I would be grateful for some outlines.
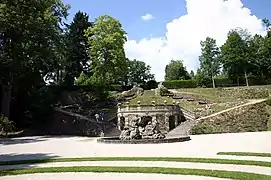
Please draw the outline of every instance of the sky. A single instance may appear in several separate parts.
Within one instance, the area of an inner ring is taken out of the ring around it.
[[[271,8],[271,0],[167,0],[97,0],[63,0],[64,3],[71,5],[70,13],[67,21],[70,22],[77,11],[86,12],[90,17],[91,22],[97,17],[101,15],[107,14],[119,20],[128,35],[128,39],[124,46],[127,58],[140,60],[151,66],[151,71],[155,76],[156,80],[160,81],[164,80],[165,70],[165,66],[173,59],[178,60],[182,60],[188,71],[197,69],[199,65],[198,57],[201,53],[200,46],[200,41],[205,40],[208,36],[216,39],[218,47],[225,42],[229,30],[239,27],[246,29],[252,34],[265,34],[265,30],[260,19],[267,18],[271,20],[270,6]]]

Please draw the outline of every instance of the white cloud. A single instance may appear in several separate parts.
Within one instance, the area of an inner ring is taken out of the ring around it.
[[[258,33],[264,33],[264,27],[263,27],[260,19],[253,15],[249,9],[244,7],[240,0],[230,0],[226,1],[222,0],[186,0],[187,14],[171,21],[166,26],[166,33],[164,37],[156,38],[154,37],[141,39],[140,41],[128,40],[125,46],[125,50],[128,57],[144,61],[152,67],[152,73],[155,73],[156,80],[160,81],[164,79],[164,71],[165,67],[171,59],[179,59],[184,60],[184,64],[186,65],[188,70],[195,70],[199,67],[198,57],[200,54],[200,41],[205,39],[208,36],[216,39],[219,46],[221,46],[225,41],[229,30],[237,27],[241,27],[246,29],[253,34]]]
[[[152,15],[148,13],[143,16],[141,16],[141,18],[142,20],[147,21],[153,19],[154,19],[153,15]]]

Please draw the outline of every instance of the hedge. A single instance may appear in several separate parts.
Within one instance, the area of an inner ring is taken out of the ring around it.
[[[196,81],[192,80],[170,80],[172,81],[167,81],[163,82],[163,84],[166,88],[171,89],[187,88],[196,88],[197,86],[197,85]]]

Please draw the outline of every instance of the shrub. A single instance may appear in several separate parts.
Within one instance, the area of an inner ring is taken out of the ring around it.
[[[149,90],[157,88],[158,83],[154,80],[149,80],[151,81],[146,81],[148,82],[144,84],[142,88],[145,90]]]
[[[0,117],[0,132],[2,132],[6,134],[7,136],[8,132],[11,132],[14,128],[15,127],[13,121],[10,121],[7,117],[1,116]]]
[[[190,133],[194,135],[201,134],[211,134],[218,133],[216,129],[213,126],[206,123],[201,123],[193,127],[190,131]]]
[[[122,85],[118,84],[113,84],[109,86],[109,91],[114,91],[121,92],[123,88],[122,89]]]
[[[163,82],[163,85],[169,89],[173,89],[186,88],[196,88],[197,86],[196,81],[192,80],[170,80],[172,81],[167,81]]]

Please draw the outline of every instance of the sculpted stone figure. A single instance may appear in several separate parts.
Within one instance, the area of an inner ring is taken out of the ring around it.
[[[122,130],[119,138],[122,140],[129,140],[130,138],[130,131],[128,126],[125,126],[123,130]]]
[[[156,121],[152,122],[153,121],[148,121],[147,125],[144,128],[143,126],[145,125],[139,125],[139,118],[137,117],[133,117],[130,122],[130,123],[125,126],[123,131],[121,132],[120,139],[123,140],[143,139],[162,139],[166,137],[158,131],[157,128],[157,123]]]
[[[154,134],[154,127],[151,122],[150,120],[144,129],[143,133],[142,134],[142,138],[145,139],[151,139]]]

